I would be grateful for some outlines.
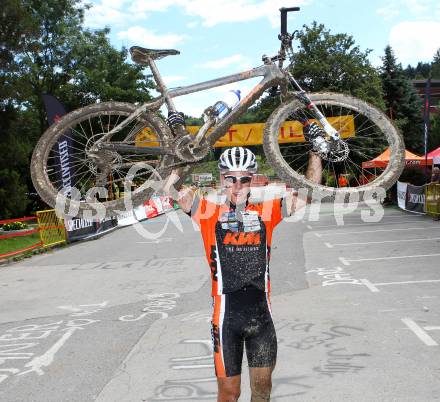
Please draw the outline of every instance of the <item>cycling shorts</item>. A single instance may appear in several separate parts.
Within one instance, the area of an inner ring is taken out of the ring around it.
[[[268,293],[250,286],[231,293],[217,295],[213,297],[212,338],[214,353],[214,360],[216,376],[222,378],[241,374],[241,370],[244,345],[246,349],[246,354],[249,367],[271,367],[275,366],[277,351],[277,342],[275,330],[272,319],[270,302]]]

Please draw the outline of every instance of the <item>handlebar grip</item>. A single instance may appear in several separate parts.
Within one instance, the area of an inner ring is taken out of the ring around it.
[[[299,11],[300,9],[300,7],[296,7],[286,8],[282,7],[284,8],[280,8],[281,16],[281,35],[283,35],[287,34],[287,13],[293,11]]]

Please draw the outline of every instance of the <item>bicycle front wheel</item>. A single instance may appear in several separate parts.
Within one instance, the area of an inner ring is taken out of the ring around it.
[[[367,191],[373,193],[380,188],[386,190],[397,181],[404,167],[404,143],[402,137],[391,121],[378,109],[363,101],[345,94],[323,93],[309,94],[310,99],[338,132],[341,137],[341,144],[345,147],[342,158],[322,158],[323,175],[321,184],[317,184],[305,178],[308,161],[308,156],[313,147],[303,136],[303,125],[300,121],[316,122],[320,126],[313,109],[307,107],[296,98],[289,99],[279,106],[268,119],[264,132],[264,148],[266,156],[280,177],[291,186],[321,191],[325,195],[334,198],[338,196],[343,197],[348,194],[357,193],[361,200]],[[380,161],[386,157],[389,157],[388,163]],[[377,158],[377,163],[371,162]]]
[[[146,112],[126,125],[114,134],[107,135],[113,128],[119,125],[132,113],[136,110],[136,106],[128,103],[114,102],[107,102],[90,105],[72,112],[64,116],[44,133],[35,147],[31,162],[31,175],[35,188],[42,199],[52,207],[56,206],[57,200],[62,199],[64,212],[76,216],[87,217],[97,211],[104,212],[107,217],[141,204],[149,199],[156,189],[154,185],[148,185],[163,179],[170,173],[171,156],[149,155],[103,149],[98,149],[94,146],[101,140],[107,143],[119,143],[136,146],[167,146],[173,139],[169,128],[159,116],[152,112]]]

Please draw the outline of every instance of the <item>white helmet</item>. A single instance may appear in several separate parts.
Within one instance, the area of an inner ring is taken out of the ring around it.
[[[246,171],[251,173],[255,173],[258,167],[254,153],[248,149],[243,147],[233,147],[224,151],[219,158],[218,167],[221,173],[228,171]]]

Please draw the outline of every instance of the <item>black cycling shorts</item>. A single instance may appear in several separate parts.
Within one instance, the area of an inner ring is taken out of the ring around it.
[[[245,348],[249,367],[271,367],[275,366],[277,351],[277,340],[271,313],[270,301],[267,293],[254,287],[245,287],[237,291],[213,297],[212,339],[213,343],[216,376],[221,378],[234,376],[241,373],[243,353],[243,345]]]

